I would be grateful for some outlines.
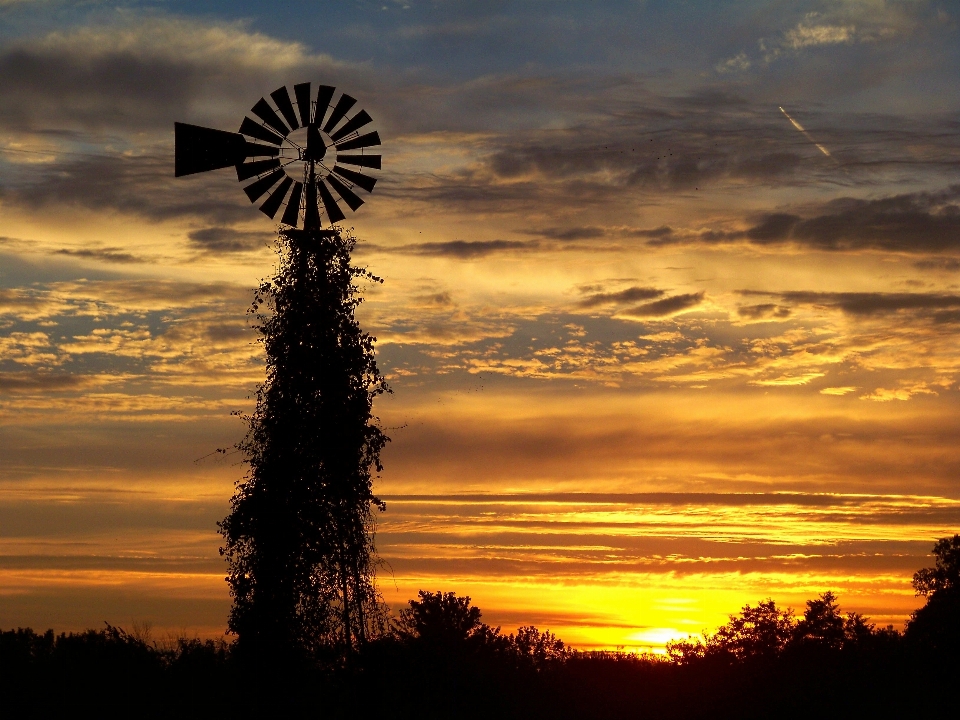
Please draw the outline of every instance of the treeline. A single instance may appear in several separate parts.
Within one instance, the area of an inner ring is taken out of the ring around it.
[[[834,593],[823,593],[797,614],[768,600],[745,607],[714,633],[669,644],[667,656],[573,651],[551,633],[527,626],[510,635],[483,622],[480,609],[453,593],[421,592],[380,637],[370,639],[348,657],[309,664],[242,656],[224,642],[177,639],[162,644],[108,625],[104,630],[58,635],[22,629],[0,633],[0,680],[4,708],[17,717],[89,709],[140,717],[237,717],[660,718],[957,717],[960,671],[960,536],[940,540],[934,548],[935,565],[914,575],[914,587],[927,603],[914,613],[904,632],[877,627],[861,614],[843,612]]]

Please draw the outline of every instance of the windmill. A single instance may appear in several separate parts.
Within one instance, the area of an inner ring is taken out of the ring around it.
[[[251,181],[243,188],[251,203],[261,202],[258,208],[273,220],[284,207],[279,223],[295,228],[319,230],[322,216],[331,225],[346,219],[337,198],[354,212],[365,202],[355,191],[359,188],[370,193],[377,181],[361,169],[381,169],[381,156],[368,150],[381,144],[378,132],[362,132],[373,120],[362,108],[349,116],[357,100],[343,92],[333,104],[336,88],[321,84],[314,100],[309,82],[294,85],[292,99],[286,85],[269,94],[273,104],[262,97],[250,110],[257,120],[245,117],[236,133],[175,122],[175,176],[179,177],[234,166],[240,183]]]

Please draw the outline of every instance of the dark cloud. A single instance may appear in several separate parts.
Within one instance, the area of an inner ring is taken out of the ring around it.
[[[421,295],[413,296],[412,299],[415,303],[421,306],[440,308],[449,307],[455,304],[449,292],[438,292]]]
[[[774,213],[768,215],[758,224],[748,230],[745,235],[752,241],[760,243],[784,241],[801,220],[800,216],[782,213]]]
[[[921,270],[935,270],[953,272],[960,270],[960,259],[948,257],[936,257],[918,261],[914,263],[914,267]]]
[[[805,148],[782,129],[774,117],[748,111],[705,108],[699,111],[677,108],[676,101],[659,98],[653,101],[664,110],[657,113],[650,108],[618,107],[567,133],[525,133],[523,138],[494,148],[489,163],[490,170],[498,177],[513,180],[532,175],[553,180],[638,190],[695,189],[735,181],[791,182],[823,169],[816,163],[805,162]]]
[[[634,286],[620,291],[612,292],[599,292],[589,295],[581,300],[578,305],[583,308],[590,308],[605,304],[634,302],[661,297],[666,291],[651,287]]]
[[[54,285],[50,289],[54,295],[71,297],[76,299],[95,298],[99,301],[127,308],[157,307],[174,308],[193,306],[215,307],[223,304],[244,306],[249,300],[249,289],[243,286],[224,283],[198,283],[157,279],[147,282],[125,279],[105,281],[79,281]]]
[[[641,318],[646,317],[659,317],[673,314],[699,305],[703,301],[704,292],[674,295],[673,296],[645,304],[623,311],[618,315]]]
[[[244,324],[228,323],[209,324],[206,328],[206,334],[209,339],[220,342],[227,341],[233,341],[251,336],[252,330],[250,326]]]
[[[769,293],[750,291],[740,291],[744,295],[776,295],[785,303],[837,309],[849,314],[859,316],[869,316],[890,314],[902,312],[912,312],[930,316],[939,322],[951,322],[960,310],[960,295],[936,293],[904,293],[858,292],[838,293],[798,291],[779,293]],[[747,306],[746,317],[751,317],[750,313],[759,308],[777,308],[781,311],[785,309],[773,304]],[[742,307],[739,314],[744,315]]]
[[[955,309],[953,310],[945,310],[939,311],[934,314],[933,319],[938,323],[954,325],[960,323],[960,309]]]
[[[889,128],[863,117],[839,116],[822,120],[833,127],[837,142],[832,159],[827,158],[789,124],[775,106],[771,108],[731,106],[713,108],[681,107],[676,99],[645,95],[646,106],[612,97],[588,119],[562,130],[533,129],[487,136],[474,142],[478,164],[453,174],[421,175],[390,187],[389,191],[407,200],[484,211],[531,212],[547,207],[574,210],[593,210],[668,191],[692,193],[734,186],[806,185],[823,182],[855,184],[865,173],[875,177],[882,169],[951,172],[957,150],[946,121],[937,119],[905,129]],[[804,221],[803,213],[783,212],[796,218],[760,218],[749,234],[724,228],[686,233],[667,227],[636,231],[574,222],[567,226],[553,225],[529,231],[550,239],[571,240],[618,236],[647,237],[652,244],[679,242],[720,242],[749,239],[755,242],[787,242],[786,234],[794,230],[805,236],[820,237],[824,230]],[[905,153],[906,144],[924,148],[923,153]],[[843,208],[824,206],[824,213],[834,214]],[[867,147],[862,139],[869,131],[872,142]]]
[[[62,391],[74,391],[94,384],[96,380],[82,375],[38,371],[36,372],[27,371],[25,372],[0,372],[0,392],[39,392]]]
[[[60,122],[96,128],[125,126],[139,128],[169,124],[177,113],[184,113],[200,79],[196,64],[171,58],[144,57],[133,50],[98,53],[94,47],[84,54],[68,48],[23,45],[0,53],[0,120],[9,129],[31,130],[39,123],[43,125]]]
[[[625,234],[635,237],[640,237],[656,239],[661,239],[670,237],[674,233],[673,228],[666,226],[659,226],[661,227],[650,229],[635,229],[627,231]]]
[[[818,213],[809,217],[786,213],[769,214],[744,233],[751,243],[770,244],[792,242],[825,250],[873,249],[904,252],[942,252],[960,249],[960,184],[939,192],[919,192],[871,200],[841,198],[826,203]]]
[[[188,237],[194,247],[208,251],[223,252],[244,252],[261,249],[265,246],[269,246],[271,237],[268,233],[251,231],[241,231],[227,227],[211,227],[189,232]]]
[[[130,253],[122,251],[120,248],[102,248],[100,249],[86,249],[78,250],[64,249],[56,250],[53,254],[89,259],[99,260],[112,263],[141,263],[145,260]]]
[[[0,180],[0,199],[29,211],[62,207],[80,207],[94,211],[114,211],[154,220],[163,220],[181,217],[199,217],[214,223],[230,223],[251,218],[248,203],[230,170],[183,178],[173,178],[173,153],[170,145],[136,156],[91,156],[63,161],[50,170],[38,167],[29,174],[14,178],[10,176]]]
[[[391,248],[380,247],[379,250],[406,254],[430,256],[451,257],[463,259],[470,259],[487,256],[496,253],[526,251],[539,248],[539,243],[501,240],[475,241],[454,240],[445,242],[433,242],[409,244]]]
[[[738,316],[752,320],[770,318],[784,319],[791,315],[791,311],[789,307],[768,303],[737,307]]]
[[[856,315],[868,315],[881,314],[906,310],[938,310],[960,308],[960,296],[944,294],[902,293],[837,293],[789,292],[781,295],[785,301],[795,303],[837,307],[845,312]]]
[[[171,127],[173,122],[198,115],[238,127],[244,111],[264,92],[286,82],[289,76],[300,77],[332,62],[327,58],[308,55],[303,45],[252,33],[235,23],[212,24],[208,21],[120,13],[115,22],[76,27],[66,32],[8,42],[0,51],[0,126],[25,133],[47,130],[101,132],[158,130]]]
[[[529,235],[535,235],[551,239],[564,241],[573,240],[593,239],[606,235],[606,229],[596,226],[574,226],[572,227],[552,227],[526,231]]]

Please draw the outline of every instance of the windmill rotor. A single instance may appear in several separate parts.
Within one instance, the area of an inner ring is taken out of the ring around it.
[[[332,226],[346,218],[341,204],[355,212],[365,201],[357,191],[372,192],[377,180],[365,171],[381,169],[381,156],[370,151],[381,144],[378,132],[368,130],[373,118],[362,108],[351,113],[357,103],[355,98],[342,92],[333,103],[337,91],[333,86],[319,85],[315,99],[309,82],[293,86],[293,96],[284,85],[258,101],[244,118],[237,134],[183,123],[175,123],[175,176],[179,177],[233,166],[249,200],[269,217],[294,228],[319,229],[323,221]]]

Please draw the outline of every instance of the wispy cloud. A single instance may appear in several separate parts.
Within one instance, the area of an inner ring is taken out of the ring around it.
[[[626,318],[644,318],[668,316],[689,310],[701,304],[704,297],[704,292],[689,293],[672,296],[623,310],[618,312],[618,316]]]
[[[658,288],[633,286],[620,291],[606,292],[596,292],[588,295],[579,302],[579,307],[590,308],[602,305],[635,302],[641,300],[647,300],[660,297],[666,292]]]

